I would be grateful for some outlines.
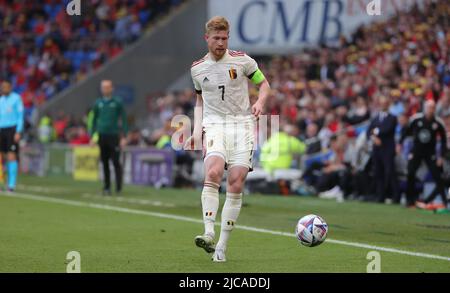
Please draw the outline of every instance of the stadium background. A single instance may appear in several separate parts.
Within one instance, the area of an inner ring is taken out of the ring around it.
[[[147,200],[146,192],[155,195],[154,187],[168,186],[195,187],[202,182],[201,154],[174,152],[168,145],[168,139],[174,130],[170,125],[170,119],[177,114],[192,116],[194,95],[189,73],[190,64],[205,55],[204,24],[208,17],[219,14],[228,17],[231,22],[230,48],[245,51],[255,57],[274,88],[268,104],[268,113],[279,115],[282,129],[287,124],[297,126],[297,138],[314,148],[292,162],[292,169],[304,171],[312,161],[325,160],[335,152],[351,152],[357,136],[363,132],[371,114],[376,114],[376,97],[382,93],[393,100],[392,111],[404,120],[421,110],[420,103],[426,99],[438,100],[438,113],[443,118],[450,117],[449,23],[448,16],[450,7],[446,1],[381,1],[382,16],[368,16],[366,9],[367,1],[350,0],[322,1],[293,0],[271,1],[168,0],[142,1],[81,1],[81,16],[68,16],[64,10],[69,1],[0,1],[1,78],[12,80],[15,91],[21,94],[26,108],[26,132],[21,144],[20,165],[22,174],[30,175],[19,179],[19,191],[66,197],[64,185],[84,200],[102,201],[94,196],[101,175],[97,148],[88,145],[89,111],[99,94],[99,84],[102,79],[113,79],[117,94],[123,98],[131,127],[128,146],[123,157],[125,164],[125,183],[145,186],[142,190],[129,185],[129,195],[136,195],[141,200]],[[255,178],[255,190],[286,194],[306,193],[299,185],[286,193],[281,184],[283,173]],[[439,247],[415,246],[430,253],[449,254],[442,243],[450,241],[441,237]],[[392,220],[395,212],[374,207],[365,207],[371,216],[378,214]],[[418,214],[426,225],[445,225],[445,219]],[[325,206],[326,213],[335,208],[336,202],[323,203],[318,199],[308,197],[305,207],[314,209],[314,199]],[[263,201],[266,212],[277,201],[271,197],[250,199]],[[257,189],[259,185],[275,178],[276,185]],[[333,135],[339,138],[337,144],[331,150],[330,139]],[[176,191],[168,189],[161,198],[173,196]],[[176,164],[179,159],[189,157],[187,164]],[[329,217],[342,218],[345,209]],[[83,181],[84,187],[78,187],[71,179]],[[373,218],[361,216],[369,227]],[[356,203],[346,203],[348,209],[357,209]],[[317,129],[309,131],[308,124],[317,124]],[[432,183],[425,182],[426,190],[432,189]],[[296,217],[296,211],[290,210],[289,217]],[[275,219],[273,228],[283,221]],[[393,265],[392,270],[402,270]],[[250,94],[255,97],[253,87]]]

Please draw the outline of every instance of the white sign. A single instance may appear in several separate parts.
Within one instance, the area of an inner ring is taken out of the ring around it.
[[[209,0],[209,16],[221,15],[226,17],[230,22],[231,27],[230,38],[230,48],[253,53],[269,54],[278,53],[289,53],[297,51],[300,47],[316,45],[322,42],[329,44],[336,43],[341,35],[350,35],[360,24],[382,20],[398,11],[407,9],[416,3],[422,4],[425,0],[225,0]]]

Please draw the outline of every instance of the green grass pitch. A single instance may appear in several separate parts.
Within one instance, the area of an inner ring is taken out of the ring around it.
[[[300,245],[297,238],[237,228],[232,234],[228,249],[226,263],[212,263],[210,256],[194,245],[194,237],[203,232],[199,191],[182,189],[166,189],[158,190],[148,187],[126,186],[123,195],[106,198],[98,195],[100,183],[76,182],[69,178],[55,176],[43,178],[22,176],[16,195],[7,196],[2,192],[0,198],[0,272],[65,272],[67,264],[66,256],[69,251],[78,251],[81,256],[81,272],[365,272],[370,260],[366,259],[368,252],[374,249],[340,244],[332,240],[338,240],[395,249],[402,252],[412,252],[446,257],[441,259],[385,251],[381,251],[381,272],[450,272],[450,216],[429,214],[400,207],[357,202],[338,203],[311,197],[253,195],[245,195],[243,208],[237,225],[282,232],[293,233],[296,222],[302,216],[312,213],[322,216],[329,225],[328,241],[318,247],[308,248]],[[221,193],[221,207],[225,197]]]

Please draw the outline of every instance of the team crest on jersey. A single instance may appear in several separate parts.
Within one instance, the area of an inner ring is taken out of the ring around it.
[[[228,71],[229,73],[229,75],[232,80],[238,79],[237,78],[237,70],[233,68],[232,68]]]

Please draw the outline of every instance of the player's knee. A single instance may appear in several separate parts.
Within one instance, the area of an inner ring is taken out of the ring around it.
[[[220,170],[215,168],[212,168],[208,170],[206,176],[207,181],[210,181],[216,183],[220,183],[222,179],[223,173],[224,172]]]

